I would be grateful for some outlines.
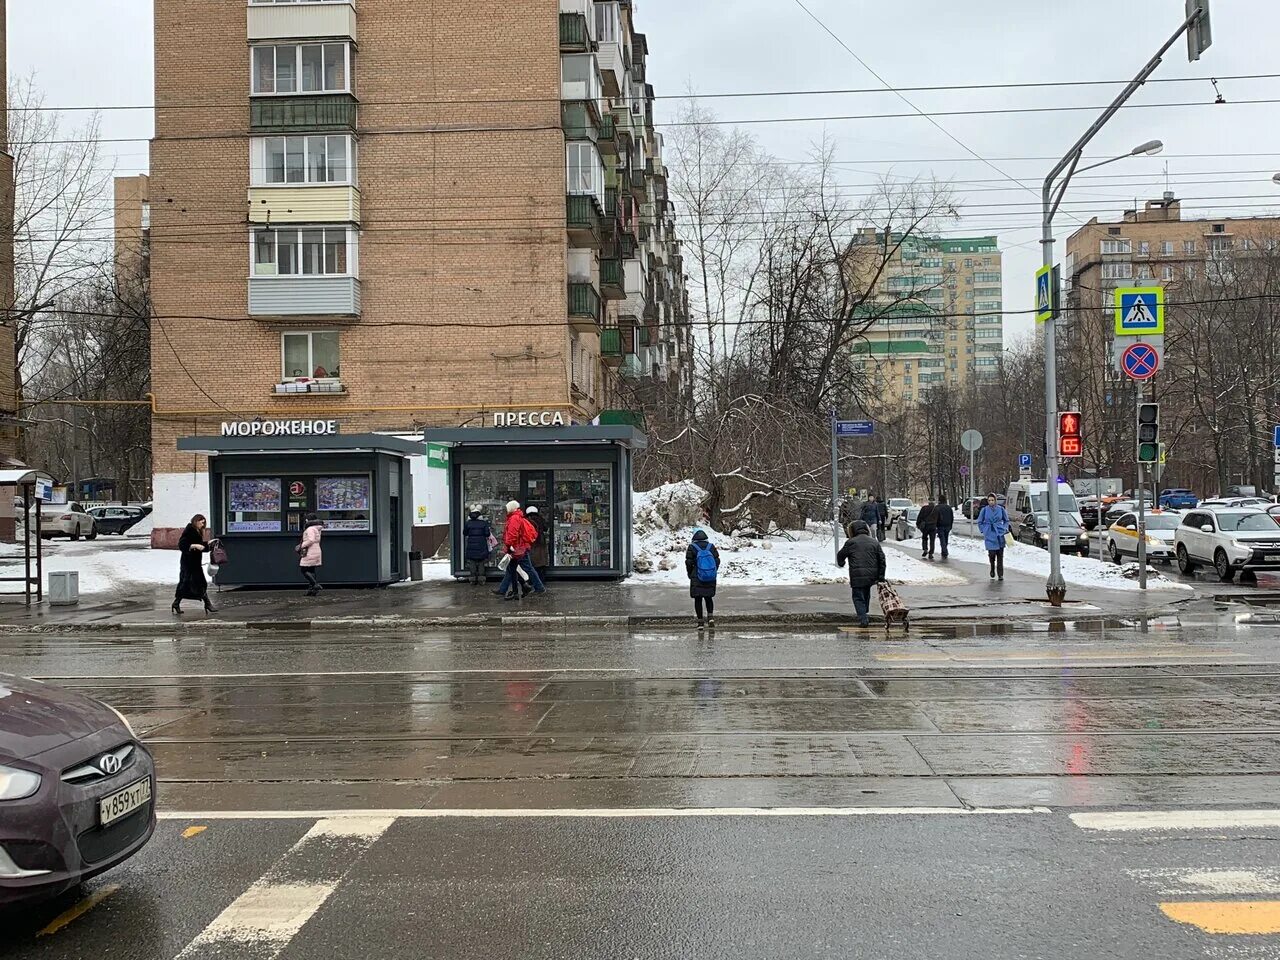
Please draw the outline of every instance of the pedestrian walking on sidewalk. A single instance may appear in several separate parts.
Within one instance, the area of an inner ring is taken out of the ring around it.
[[[872,587],[886,579],[886,557],[882,546],[871,534],[871,529],[867,523],[858,520],[850,528],[849,537],[837,555],[837,564],[843,568],[847,563],[853,602],[859,625],[864,627],[869,625],[869,613]]]
[[[876,504],[878,511],[878,515],[876,527],[876,537],[878,541],[883,542],[886,540],[887,532],[887,526],[889,515],[887,504],[883,496],[876,499]]]
[[[1004,552],[1010,528],[1010,522],[1005,508],[998,504],[995,493],[990,493],[987,498],[987,502],[978,515],[977,521],[979,529],[983,534],[989,560],[991,579],[1003,580],[1004,570]]]
[[[718,571],[721,560],[717,549],[704,530],[698,529],[693,536],[685,557],[686,571],[690,581],[690,596],[694,601],[695,612],[698,626],[715,625],[714,614],[714,598],[716,594]]]
[[[518,501],[512,500],[506,504],[507,515],[503,538],[504,547],[507,558],[504,577],[496,593],[506,600],[521,598],[531,591],[540,594],[545,592],[545,587],[530,559],[529,553],[536,539],[536,530],[526,518]],[[522,569],[526,575],[527,579],[519,574]]]
[[[323,589],[317,578],[317,574],[322,565],[322,555],[321,540],[323,523],[316,515],[312,514],[306,517],[302,536],[299,543],[294,547],[299,556],[299,570],[308,585],[305,595],[311,597],[318,595]]]
[[[939,497],[939,501],[936,508],[937,536],[941,551],[942,560],[948,559],[950,533],[954,525],[954,510],[949,504],[945,494]]]
[[[491,526],[481,515],[483,508],[479,504],[473,505],[463,529],[464,556],[470,581],[474,585],[480,585],[484,580],[488,559],[496,543]]]
[[[180,554],[180,572],[174,600],[171,608],[174,615],[182,615],[181,602],[186,599],[202,601],[205,611],[211,613],[217,611],[208,598],[208,586],[203,567],[206,552],[216,541],[205,542],[204,538],[207,522],[204,515],[198,514],[192,517],[180,536],[178,547]]]
[[[538,507],[530,505],[525,512],[526,518],[536,532],[536,538],[530,550],[530,560],[540,579],[545,583],[549,557],[548,536],[550,532],[548,522],[540,512]]]
[[[922,536],[922,555],[924,559],[933,559],[936,545],[936,535],[938,524],[938,518],[937,507],[930,497],[920,510],[917,519],[916,524]]]

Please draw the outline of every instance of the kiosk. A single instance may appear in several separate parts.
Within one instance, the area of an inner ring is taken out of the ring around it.
[[[545,418],[531,417],[526,421],[536,425],[487,428],[446,428],[425,430],[424,441],[449,446],[450,536],[453,575],[460,578],[466,575],[461,540],[461,529],[471,505],[480,505],[500,543],[491,556],[493,565],[500,557],[506,502],[516,499],[524,508],[534,504],[549,522],[549,573],[557,578],[616,579],[628,576],[632,563],[632,453],[647,446],[643,433],[631,426],[599,425],[541,426]]]
[[[322,584],[340,586],[384,585],[407,579],[411,524],[412,484],[409,457],[424,454],[423,443],[377,434],[339,435],[334,420],[225,423],[222,436],[180,438],[177,449],[209,456],[210,509],[209,526],[225,543],[230,559],[217,573],[218,585],[265,587],[302,586],[296,551],[307,514],[315,514],[324,522]]]

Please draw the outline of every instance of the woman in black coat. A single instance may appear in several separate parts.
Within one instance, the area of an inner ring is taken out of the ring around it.
[[[181,615],[181,602],[185,599],[202,601],[206,612],[216,612],[207,595],[208,588],[203,566],[204,554],[207,548],[204,539],[204,533],[207,523],[205,516],[196,514],[184,529],[179,540],[180,560],[180,573],[172,609],[174,614]]]
[[[714,561],[717,573],[720,565],[720,556],[714,544],[710,542],[705,531],[697,529],[686,552],[686,569],[690,582],[690,596],[694,600],[697,622],[700,627],[704,625],[704,601],[706,610],[706,623],[714,627],[714,601],[717,583],[715,578],[708,580],[700,578],[698,571],[698,561],[701,554],[707,551]]]

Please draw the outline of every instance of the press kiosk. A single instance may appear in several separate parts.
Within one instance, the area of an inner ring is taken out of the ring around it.
[[[493,428],[446,428],[425,430],[425,442],[450,446],[450,535],[453,576],[465,577],[461,532],[471,505],[480,505],[501,544],[505,520],[505,504],[514,499],[524,507],[535,506],[548,522],[549,572],[557,578],[616,579],[629,575],[632,563],[632,460],[634,451],[646,447],[645,435],[633,427],[620,425],[554,425],[559,414],[497,414],[505,425]],[[501,545],[491,555],[491,565],[501,557]]]
[[[208,455],[211,511],[208,526],[225,542],[231,560],[218,570],[219,585],[264,587],[301,585],[294,546],[299,542],[307,514],[315,514],[324,522],[322,584],[348,586],[383,585],[407,579],[411,528],[412,483],[409,457],[424,455],[423,443],[377,434],[340,435],[336,420],[290,420],[226,423],[219,437],[191,437],[178,439],[178,450]]]

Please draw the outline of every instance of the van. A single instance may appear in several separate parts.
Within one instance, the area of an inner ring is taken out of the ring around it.
[[[1005,507],[1010,519],[1011,531],[1016,539],[1021,539],[1022,528],[1038,513],[1045,513],[1049,510],[1048,501],[1049,484],[1045,481],[1035,480],[1020,480],[1010,484],[1007,491]],[[1083,525],[1079,511],[1079,503],[1069,484],[1059,480],[1057,485],[1059,510],[1063,515],[1070,516],[1079,527]]]

